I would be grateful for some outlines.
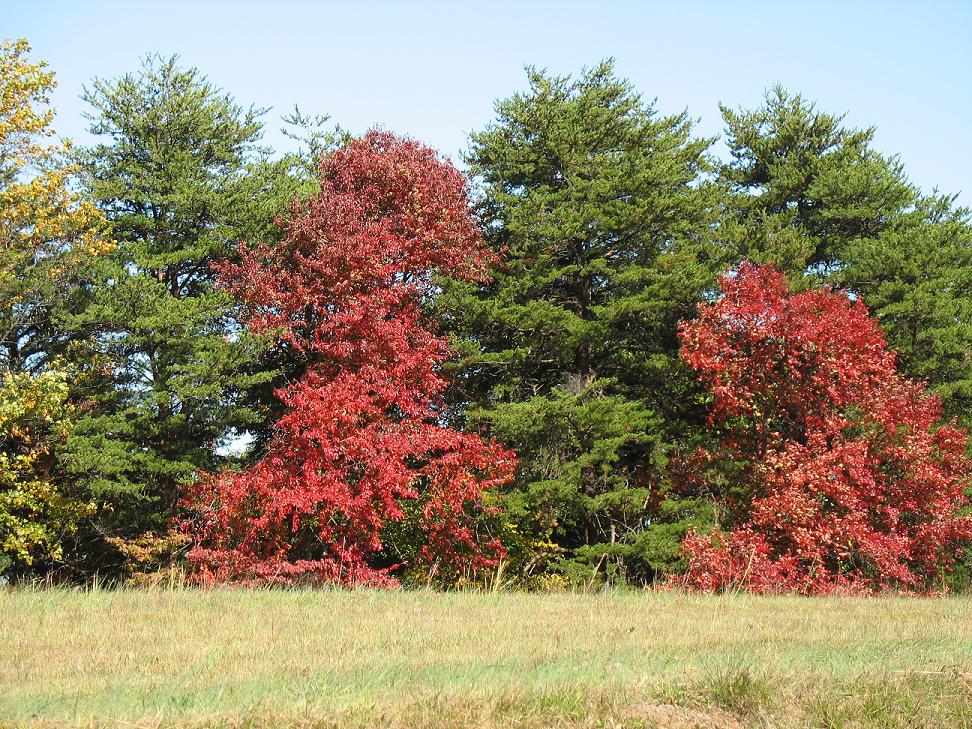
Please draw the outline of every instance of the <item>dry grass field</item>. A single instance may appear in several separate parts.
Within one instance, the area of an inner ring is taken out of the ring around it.
[[[419,591],[323,590],[223,590],[204,591],[8,590],[0,592],[0,726],[159,726],[595,727],[972,727],[972,601],[960,598],[768,598],[612,591],[598,594],[439,593]]]

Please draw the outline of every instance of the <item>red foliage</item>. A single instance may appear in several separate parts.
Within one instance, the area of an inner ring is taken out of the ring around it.
[[[972,521],[956,512],[968,503],[964,491],[970,472],[965,454],[967,435],[953,424],[937,426],[942,412],[939,398],[899,375],[882,331],[863,303],[827,289],[790,293],[783,275],[769,266],[747,264],[722,279],[723,296],[714,304],[701,306],[698,319],[681,325],[682,358],[696,371],[713,397],[710,424],[716,445],[690,459],[696,487],[718,495],[729,531],[689,536],[683,546],[690,564],[685,583],[697,589],[718,590],[736,586],[758,592],[779,591],[820,592],[932,589],[935,578],[955,561],[959,543],[972,537]]]
[[[483,513],[482,492],[512,479],[514,455],[496,445],[443,426],[441,365],[449,354],[447,343],[432,332],[421,311],[422,299],[432,293],[434,273],[482,281],[490,258],[470,212],[464,175],[423,145],[373,131],[321,161],[321,194],[295,211],[282,244],[243,249],[240,264],[224,264],[219,270],[223,284],[248,306],[248,327],[255,332],[270,332],[306,361],[306,373],[277,393],[289,411],[278,423],[266,456],[249,471],[203,479],[188,496],[195,512],[191,525],[196,545],[188,556],[199,581],[289,582],[310,579],[348,583],[388,583],[395,566],[381,537],[384,527],[408,519],[421,536],[415,559],[445,567],[473,569],[494,564],[503,551],[499,542],[476,534],[477,515]]]

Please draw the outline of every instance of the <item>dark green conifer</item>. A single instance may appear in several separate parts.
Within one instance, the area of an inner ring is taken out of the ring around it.
[[[265,164],[265,151],[258,147],[261,109],[244,109],[193,69],[182,69],[175,58],[147,58],[140,71],[111,81],[96,80],[83,96],[90,106],[91,132],[105,140],[83,152],[90,192],[107,217],[118,250],[103,259],[87,305],[71,319],[71,325],[92,337],[97,354],[87,364],[97,377],[85,379],[85,392],[76,393],[85,407],[71,440],[72,466],[106,506],[100,511],[101,530],[126,536],[163,529],[176,503],[181,484],[222,462],[221,449],[238,433],[263,420],[251,406],[248,390],[270,377],[256,362],[263,345],[241,331],[235,321],[232,297],[215,287],[211,263],[233,254],[238,243],[270,231],[273,216],[283,210],[291,188]]]
[[[696,505],[670,501],[663,475],[668,446],[692,418],[698,402],[694,386],[678,360],[677,321],[693,315],[696,303],[725,263],[713,242],[714,191],[705,181],[710,140],[694,138],[688,115],[662,116],[615,73],[609,60],[570,79],[528,68],[529,90],[497,103],[497,120],[473,137],[467,162],[482,185],[484,222],[491,245],[506,258],[488,287],[445,284],[444,314],[464,356],[458,367],[457,401],[466,403],[469,422],[516,450],[520,460],[519,477],[505,504],[515,525],[514,546],[522,547],[524,569],[551,538],[565,559],[560,566],[580,570],[587,580],[597,571],[622,572],[630,579],[651,579],[655,569],[671,566],[680,534]]]
[[[844,288],[864,301],[881,322],[892,346],[898,351],[900,368],[910,377],[926,381],[943,396],[947,413],[972,423],[972,235],[968,211],[954,206],[954,199],[936,194],[924,197],[908,180],[899,160],[880,155],[873,147],[874,129],[845,128],[842,117],[818,111],[813,104],[776,86],[766,94],[764,106],[754,111],[723,109],[732,161],[720,170],[730,206],[720,228],[736,257],[772,263],[788,271],[793,282],[803,285],[826,283]]]

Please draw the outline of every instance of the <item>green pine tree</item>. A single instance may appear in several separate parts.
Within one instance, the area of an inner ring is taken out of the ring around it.
[[[942,396],[947,417],[957,417],[965,427],[972,425],[972,220],[969,209],[954,206],[954,198],[936,194],[917,199],[914,205],[877,238],[864,238],[851,241],[847,247],[846,266],[835,278],[838,283],[859,294],[879,319],[904,371],[913,378],[925,381]]]
[[[922,196],[908,180],[899,160],[882,156],[873,149],[874,129],[844,128],[842,117],[818,111],[813,104],[776,86],[766,94],[764,106],[752,111],[723,109],[732,161],[720,170],[729,206],[720,230],[738,259],[747,258],[785,268],[795,282],[805,285],[824,283],[842,287],[862,298],[882,323],[892,346],[898,351],[901,369],[910,377],[925,380],[943,396],[947,413],[972,423],[972,230],[968,211],[954,207],[954,199],[938,195]]]
[[[826,274],[842,264],[849,240],[878,237],[890,224],[890,219],[912,203],[914,193],[896,160],[885,159],[871,148],[874,129],[847,129],[842,126],[842,117],[820,112],[800,95],[793,95],[778,85],[766,92],[764,105],[753,111],[736,111],[721,105],[732,162],[721,167],[721,177],[730,192],[730,213],[722,225],[723,235],[740,257],[776,264],[798,278],[806,274]]]
[[[665,489],[664,467],[668,445],[697,419],[698,394],[678,359],[677,323],[693,315],[700,293],[708,289],[724,263],[711,237],[715,190],[704,182],[710,140],[693,138],[688,115],[662,116],[614,73],[612,61],[604,61],[573,79],[527,69],[530,90],[497,103],[497,121],[473,136],[468,161],[483,190],[482,212],[490,243],[506,260],[494,270],[494,283],[478,287],[446,282],[440,306],[461,354],[453,397],[470,424],[516,449],[520,460],[518,480],[504,501],[513,526],[506,538],[522,571],[537,570],[546,557],[560,553],[559,569],[585,580],[616,572],[631,580],[646,580],[675,563],[678,540],[699,506],[673,501]]]
[[[109,221],[117,252],[104,258],[89,304],[70,324],[91,333],[97,352],[87,365],[98,377],[74,396],[84,404],[70,443],[72,467],[102,502],[99,531],[123,537],[163,530],[177,503],[181,485],[201,470],[216,469],[223,459],[220,450],[234,435],[264,419],[251,405],[250,391],[271,377],[258,362],[263,346],[236,325],[232,297],[215,287],[211,263],[232,255],[239,241],[265,236],[293,185],[266,161],[266,151],[259,147],[261,109],[243,109],[194,69],[180,68],[176,58],[151,57],[139,72],[110,81],[96,80],[83,96],[91,107],[91,132],[106,140],[84,151],[88,187]]]

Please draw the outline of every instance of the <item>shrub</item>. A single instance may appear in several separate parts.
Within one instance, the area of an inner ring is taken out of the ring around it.
[[[781,272],[747,263],[722,279],[722,297],[700,307],[698,319],[681,325],[681,356],[698,374],[711,396],[711,444],[683,461],[687,489],[714,495],[723,516],[711,534],[692,533],[682,543],[689,561],[685,584],[700,589],[724,589],[735,586],[759,592],[787,590],[808,593],[894,589],[925,591],[933,588],[972,534],[972,520],[956,513],[968,503],[964,491],[970,471],[965,451],[968,436],[954,424],[938,424],[942,411],[940,398],[896,373],[895,358],[880,328],[859,299],[827,289],[791,293]]]

